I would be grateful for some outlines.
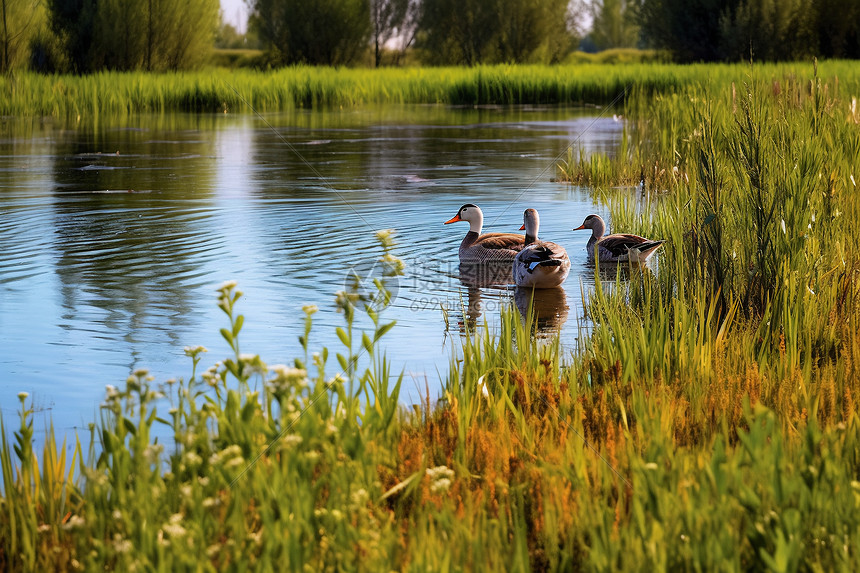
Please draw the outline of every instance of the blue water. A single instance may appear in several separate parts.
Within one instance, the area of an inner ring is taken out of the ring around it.
[[[383,312],[383,320],[399,323],[382,343],[396,370],[406,372],[401,401],[416,404],[426,392],[438,395],[454,344],[466,325],[496,321],[500,305],[518,303],[515,290],[504,286],[470,288],[461,281],[456,251],[468,225],[442,225],[466,202],[477,203],[485,212],[485,231],[517,232],[527,206],[541,212],[541,237],[565,245],[574,264],[563,289],[541,303],[557,312],[543,326],[548,332],[560,327],[562,343],[572,349],[582,327],[581,282],[593,281],[593,270],[585,266],[586,233],[570,232],[590,212],[600,212],[587,190],[556,182],[555,164],[568,145],[614,154],[622,137],[621,125],[594,110],[532,107],[467,109],[436,106],[406,106],[394,108],[268,115],[160,116],[94,124],[12,120],[0,124],[0,405],[7,427],[16,420],[17,392],[28,391],[38,411],[37,430],[50,418],[61,435],[83,430],[96,417],[107,384],[121,386],[134,368],[148,368],[158,382],[190,375],[190,361],[183,353],[184,346],[207,346],[204,367],[230,355],[217,330],[227,322],[215,303],[215,289],[226,280],[237,280],[245,295],[238,306],[246,321],[240,340],[243,352],[257,353],[269,364],[287,363],[301,355],[302,305],[318,305],[310,347],[338,349],[334,328],[344,323],[333,302],[354,265],[364,273],[380,255],[374,232],[395,228],[396,253],[406,264],[406,274],[397,280],[393,304]]]

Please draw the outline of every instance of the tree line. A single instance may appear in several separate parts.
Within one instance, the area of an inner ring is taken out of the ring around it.
[[[860,59],[860,0],[316,0],[247,0],[252,13],[251,22],[279,63],[350,64],[363,55],[369,42],[374,48],[376,66],[381,63],[380,46],[388,46],[395,55],[394,64],[411,48],[422,63],[471,65],[504,62],[557,62],[578,45],[598,50],[613,48],[651,48],[666,51],[674,61],[735,61],[749,59],[772,61],[816,57]],[[583,39],[580,28],[583,21],[591,22]]]
[[[633,17],[641,28],[641,38],[644,43],[655,48],[668,50],[676,61],[684,62],[701,61],[736,61],[750,58],[760,61],[797,60],[810,57],[860,59],[860,0],[641,0],[632,7]]]
[[[195,67],[205,62],[209,55],[220,20],[220,0],[0,0],[0,72],[7,73],[13,69],[26,67],[47,72],[55,71],[85,73],[104,69],[160,71]]]
[[[251,13],[249,27],[265,51],[263,65],[401,65],[409,54],[412,61],[430,65],[473,65],[485,63],[556,63],[574,49],[649,48],[663,50],[676,61],[786,60],[810,57],[860,58],[860,0],[245,0]],[[163,71],[197,67],[208,60],[221,19],[219,0],[0,0],[0,72],[26,67],[39,70],[85,73],[102,69]]]

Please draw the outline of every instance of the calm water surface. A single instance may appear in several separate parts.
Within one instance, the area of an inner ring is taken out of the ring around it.
[[[412,107],[257,116],[245,115],[139,117],[122,124],[78,124],[0,119],[0,403],[6,423],[14,422],[18,392],[28,391],[45,420],[49,414],[60,433],[82,428],[95,417],[107,384],[122,385],[132,369],[147,367],[159,381],[190,375],[190,360],[182,353],[185,346],[206,345],[205,367],[230,354],[218,331],[227,321],[216,305],[215,288],[226,280],[237,280],[245,295],[238,307],[247,320],[240,339],[243,351],[258,353],[268,364],[289,363],[301,353],[302,305],[318,305],[311,347],[339,349],[333,329],[344,321],[335,311],[334,293],[342,288],[351,268],[368,269],[380,254],[374,231],[396,228],[396,254],[406,262],[406,275],[398,280],[394,302],[382,318],[399,322],[383,344],[396,369],[405,371],[402,402],[417,402],[426,391],[438,396],[453,341],[468,324],[497,321],[500,304],[525,303],[513,288],[472,286],[460,279],[456,248],[467,230],[465,223],[442,226],[466,202],[477,203],[485,212],[485,231],[517,232],[527,206],[541,211],[541,237],[565,245],[574,264],[562,291],[547,292],[539,303],[552,315],[545,329],[561,328],[563,344],[573,348],[582,325],[581,282],[593,281],[592,270],[585,266],[586,233],[569,231],[596,208],[586,190],[554,182],[556,157],[571,143],[612,153],[620,143],[621,125],[590,110],[549,108],[462,109],[431,106]]]

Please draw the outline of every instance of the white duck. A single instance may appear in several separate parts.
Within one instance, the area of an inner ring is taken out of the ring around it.
[[[481,234],[483,223],[483,214],[480,208],[473,204],[466,204],[461,207],[456,215],[444,224],[448,224],[460,221],[470,222],[470,229],[464,238],[459,248],[459,254],[460,262],[472,264],[494,261],[511,261],[524,246],[524,235],[509,233],[493,233]]]
[[[586,217],[582,225],[572,230],[592,229],[592,235],[587,244],[588,258],[593,258],[596,252],[599,262],[622,262],[645,263],[666,240],[652,240],[631,234],[613,234],[603,237],[606,228],[605,221],[599,215],[591,214]]]
[[[525,247],[515,256],[513,264],[513,276],[515,284],[521,287],[548,288],[556,287],[562,284],[568,275],[570,268],[570,261],[564,248],[555,243],[538,240],[539,220],[538,212],[534,209],[527,209],[524,213],[524,223],[520,230],[526,229]]]

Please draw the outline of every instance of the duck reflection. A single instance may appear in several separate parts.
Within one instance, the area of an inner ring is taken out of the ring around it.
[[[559,330],[567,320],[569,308],[565,291],[562,287],[535,289],[527,287],[517,287],[514,296],[515,303],[523,318],[527,320],[531,309],[533,319],[539,332],[549,332]]]
[[[459,264],[459,277],[467,296],[463,302],[462,313],[462,321],[458,321],[461,332],[474,329],[484,312],[498,311],[502,304],[509,300],[510,294],[508,286],[512,281],[512,264],[508,261],[490,261],[480,264]]]
[[[512,268],[512,264],[510,260],[507,261],[489,261],[479,264],[460,263],[459,268],[460,281],[468,288],[479,288],[495,286],[505,286],[513,283]]]
[[[543,333],[555,332],[566,322],[569,308],[565,291],[560,287],[544,289],[512,287],[512,265],[499,262],[479,265],[467,264],[460,264],[460,279],[467,297],[462,302],[462,315],[458,316],[456,322],[461,332],[474,331],[482,316],[486,315],[490,318],[499,311],[502,306],[511,303],[511,294],[514,303],[524,319],[528,318],[530,304],[538,332]]]

